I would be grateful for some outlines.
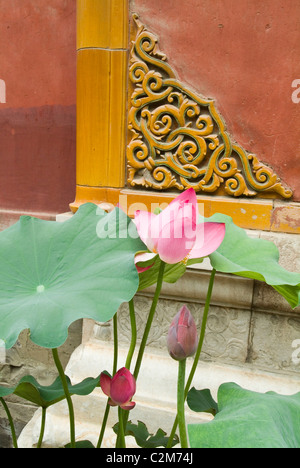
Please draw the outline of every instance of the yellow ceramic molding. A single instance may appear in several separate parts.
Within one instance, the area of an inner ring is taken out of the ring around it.
[[[77,186],[94,187],[113,187],[120,188],[125,186],[125,156],[127,125],[126,109],[127,105],[127,89],[128,47],[129,9],[128,0],[77,0],[77,153],[76,158],[77,162],[76,179]],[[77,197],[75,202],[70,205],[73,212],[81,202]]]
[[[88,48],[121,49],[128,49],[129,8],[128,0],[77,0],[77,49]]]
[[[123,187],[125,182],[125,153],[124,149],[126,145],[126,96],[123,90],[126,85],[127,77],[127,59],[126,52],[119,50],[113,52],[106,49],[82,49],[78,51],[77,67],[78,71],[77,84],[77,185],[104,187],[102,186]]]

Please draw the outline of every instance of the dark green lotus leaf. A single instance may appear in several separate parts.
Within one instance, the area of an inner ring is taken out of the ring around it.
[[[209,389],[197,390],[193,387],[189,392],[187,398],[187,403],[189,407],[192,411],[199,412],[206,412],[211,414],[216,415],[218,411],[218,405],[213,398]]]
[[[226,233],[225,238],[218,250],[209,256],[212,265],[218,272],[229,273],[258,280],[267,283],[279,292],[287,300],[293,309],[300,305],[300,274],[287,271],[279,265],[279,253],[278,249],[273,242],[258,238],[250,238],[247,234],[245,230],[235,225],[230,217],[222,214],[216,214],[206,220],[213,222],[224,222],[226,225]]]
[[[166,447],[168,443],[169,439],[166,433],[162,429],[158,429],[155,434],[150,434],[146,426],[143,422],[139,421],[136,424],[129,421],[126,426],[125,436],[133,436],[135,439],[138,446],[142,448],[149,448]],[[172,443],[172,447],[179,443],[179,439],[176,434]],[[118,434],[118,422],[113,428],[114,432]]]
[[[263,394],[244,389],[233,383],[226,383],[220,386],[218,393],[218,412],[212,422],[188,425],[188,431],[191,448],[300,448],[300,393],[291,396],[281,395],[271,392]]]
[[[41,407],[47,408],[66,398],[60,377],[59,377],[49,386],[42,386],[31,376],[24,376],[16,386],[8,388],[9,387],[0,387],[0,397],[5,397],[14,394]],[[71,395],[79,395],[84,396],[90,394],[99,384],[100,376],[95,378],[88,378],[75,385],[71,385],[71,382],[68,376],[66,376],[69,390]]]
[[[139,292],[140,291],[151,286],[157,282],[159,270],[160,270],[161,261],[158,255],[152,260],[149,260],[145,262],[140,262],[139,266],[143,267],[147,267],[151,265],[151,268],[140,274]],[[169,283],[174,283],[183,276],[186,271],[186,265],[182,262],[175,264],[166,264],[164,274],[163,281]]]
[[[138,289],[139,280],[134,261],[135,252],[146,248],[136,234],[136,229],[132,221],[118,208],[109,214],[89,203],[80,207],[75,215],[63,223],[42,220],[25,216],[20,218],[19,222],[0,233],[0,343],[4,342],[7,349],[13,346],[22,330],[29,329],[32,341],[38,345],[48,348],[55,348],[63,344],[67,337],[69,324],[80,318],[90,318],[98,321],[105,322],[112,318],[121,304],[130,300]]]

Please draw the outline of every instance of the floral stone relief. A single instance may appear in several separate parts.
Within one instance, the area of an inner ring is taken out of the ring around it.
[[[211,309],[207,325],[207,333],[204,344],[203,353],[203,359],[208,361],[217,359],[224,362],[245,362],[247,355],[247,350],[250,321],[250,311],[240,310],[225,307],[211,306]],[[157,314],[152,326],[148,341],[148,345],[157,349],[166,349],[166,337],[170,323],[174,314],[174,309],[180,308],[185,303],[161,299],[157,308]],[[123,304],[118,311],[119,331],[121,341],[128,342],[130,337],[130,323],[128,317],[128,308],[127,304]],[[142,331],[145,320],[151,299],[144,297],[137,297],[135,300],[138,331]],[[197,328],[200,329],[203,311],[199,315],[199,304],[189,303],[189,307],[196,321]]]

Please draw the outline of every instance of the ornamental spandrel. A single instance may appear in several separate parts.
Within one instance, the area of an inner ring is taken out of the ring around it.
[[[284,186],[276,173],[267,165],[259,161],[258,157],[247,152],[230,137],[223,120],[216,108],[214,100],[203,97],[190,90],[178,80],[165,55],[159,51],[157,37],[146,29],[135,14],[134,23],[137,29],[136,37],[132,44],[129,75],[132,88],[129,110],[129,121],[130,139],[127,149],[127,171],[128,185],[132,187],[164,191],[169,189],[182,191],[191,187],[198,193],[216,193],[235,197],[248,196],[246,197],[266,196],[290,198],[293,192]]]

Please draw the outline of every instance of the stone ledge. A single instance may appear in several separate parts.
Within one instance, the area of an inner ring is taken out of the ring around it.
[[[235,275],[234,280],[232,275],[217,273],[216,275],[211,304],[220,306],[246,309],[250,309],[252,305],[254,284],[253,280],[236,276]],[[163,283],[161,298],[176,300],[183,302],[205,303],[210,277],[211,272],[203,269],[200,265],[199,268],[187,269],[186,273],[174,284]],[[141,291],[138,295],[148,297],[152,296],[156,286]]]
[[[271,220],[271,231],[280,232],[289,232],[295,234],[300,234],[300,203],[291,203],[287,204],[279,200],[275,200]]]

